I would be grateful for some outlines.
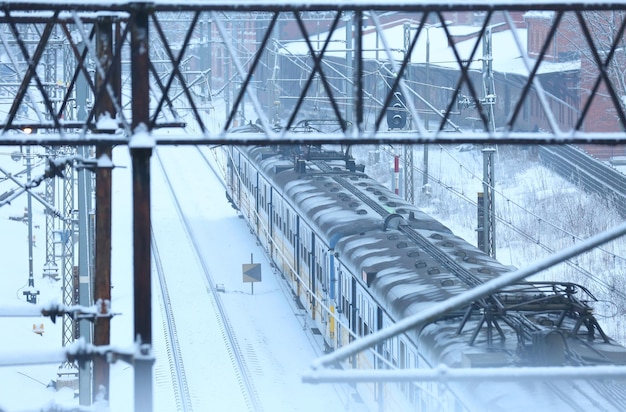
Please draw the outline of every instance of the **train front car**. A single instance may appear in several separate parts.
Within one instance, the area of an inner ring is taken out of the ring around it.
[[[386,342],[382,351],[384,356],[400,368],[434,367],[441,365],[456,368],[580,366],[626,364],[626,351],[604,334],[595,320],[587,303],[594,299],[585,289],[571,283],[526,283],[514,284],[494,295],[473,303],[470,307],[444,314],[437,321]],[[383,319],[392,322],[410,316],[509,270],[455,235],[435,221],[394,198],[398,206],[383,224],[380,233],[359,234],[347,237],[338,243],[339,254],[354,257],[345,263],[353,273],[358,273],[384,314]],[[515,381],[515,371],[511,369],[512,380],[508,382],[477,378],[470,383],[424,384],[399,387],[426,410],[448,410],[456,403],[457,410],[498,411],[527,411],[531,409],[562,411],[581,410],[623,410],[626,401],[623,383],[609,380]],[[387,197],[389,193],[382,191],[380,197]]]
[[[329,351],[472,288],[510,270],[454,234],[442,224],[406,202],[363,173],[346,154],[313,147],[279,148],[244,148],[232,167],[246,178],[234,193],[248,212],[251,224],[292,287],[296,298],[308,312],[326,341]],[[436,321],[389,340],[377,347],[378,357],[367,351],[352,358],[344,367],[353,368],[397,367],[402,368],[432,368],[441,364],[456,368],[582,365],[622,365],[626,363],[626,350],[604,334],[595,320],[587,303],[594,299],[585,289],[573,284],[545,283],[521,283],[479,300],[467,308],[444,314]],[[525,411],[532,410],[623,410],[626,403],[624,383],[611,380],[583,380],[537,381],[476,379],[470,382],[357,385],[365,401],[385,410]]]
[[[443,315],[440,320],[386,343],[382,350],[385,357],[401,368],[448,366],[468,368],[542,366],[581,366],[626,364],[626,350],[603,333],[588,304],[595,299],[587,290],[575,284],[550,282],[526,282],[510,286],[498,293],[475,302],[467,308]],[[384,316],[377,316],[392,322],[409,316],[511,270],[457,236],[440,223],[371,180],[361,179],[356,185],[364,202],[376,202],[372,209],[380,216],[379,232],[363,232],[344,237],[335,247],[347,268],[371,294],[373,300],[379,304]],[[624,382],[576,380],[498,383],[492,380],[476,380],[469,384],[421,385],[418,394],[410,393],[410,399],[418,399],[425,410],[436,410],[447,394],[462,408],[471,410],[526,411],[532,408],[561,411],[580,410],[623,410],[626,403]],[[404,393],[411,391],[402,385]]]

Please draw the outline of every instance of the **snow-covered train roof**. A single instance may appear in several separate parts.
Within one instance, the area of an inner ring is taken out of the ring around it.
[[[332,250],[338,262],[358,278],[374,297],[378,305],[395,321],[414,315],[428,307],[457,295],[510,269],[455,235],[443,225],[354,168],[344,158],[328,156],[324,162],[312,160],[299,162],[304,153],[298,148],[278,151],[274,148],[245,149],[278,191],[282,193],[297,213]],[[550,284],[544,289],[536,282],[510,285],[491,300],[475,303],[462,312],[443,314],[435,321],[407,331],[406,335],[419,350],[420,358],[432,367],[442,363],[451,367],[472,368],[516,366],[597,365],[626,364],[626,350],[595,329],[590,308],[577,299],[567,302],[573,296],[586,293],[573,284]],[[590,380],[501,382],[494,383],[479,379],[471,382],[452,382],[447,385],[470,410],[490,410],[525,411],[539,405],[554,411],[570,410],[574,405],[588,411],[597,404],[599,394],[609,391],[626,400],[626,389],[616,381],[596,382]],[[621,410],[621,400],[609,399],[604,406],[607,410]],[[559,290],[573,289],[572,295]]]
[[[250,151],[266,174],[291,202],[297,211],[336,254],[342,264],[350,268],[353,272],[362,274],[362,279],[379,300],[386,303],[386,308],[394,318],[401,319],[427,306],[446,299],[465,290],[469,287],[447,268],[408,238],[389,218],[397,219],[446,251],[483,282],[510,269],[505,267],[467,242],[453,234],[449,229],[363,173],[348,170],[344,159],[326,161],[325,165],[330,165],[330,170],[321,170],[314,162],[306,162],[306,169],[296,170],[297,158],[305,155],[297,148],[278,153],[270,148],[255,148]],[[349,182],[351,187],[358,189],[358,194],[351,191],[341,184],[342,180]],[[373,207],[362,199],[368,199],[383,209]]]

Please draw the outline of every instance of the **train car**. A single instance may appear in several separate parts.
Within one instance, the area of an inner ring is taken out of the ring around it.
[[[227,147],[227,197],[240,211],[293,291],[294,298],[308,313],[317,332],[323,335],[329,352],[511,270],[456,235],[441,223],[405,201],[366,175],[364,171],[346,152],[317,146]],[[573,283],[523,282],[508,287],[461,310],[443,314],[435,321],[388,340],[374,351],[361,353],[342,366],[346,368],[432,368],[442,364],[451,367],[478,368],[485,367],[626,365],[626,350],[604,333],[592,313],[593,296],[584,288]],[[613,411],[623,410],[626,405],[626,389],[623,382],[608,380],[579,380],[490,382],[477,380],[469,383],[358,384],[358,389],[364,401],[379,410],[454,411],[604,410]],[[256,132],[254,126],[241,131]]]

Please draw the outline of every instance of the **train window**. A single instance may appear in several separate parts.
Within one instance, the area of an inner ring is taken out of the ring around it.
[[[398,344],[398,338],[392,338],[391,341],[391,358],[390,360],[393,365],[397,367],[398,365],[398,354],[397,356],[398,350],[397,346]]]
[[[297,215],[294,213],[292,214],[291,223],[291,229],[292,245],[295,245],[296,243],[296,237],[297,235],[296,230],[298,227]]]
[[[409,383],[409,391],[408,389],[409,402],[414,403],[419,399],[419,386],[415,383]],[[417,369],[417,364],[414,353],[409,349],[408,354],[407,364],[409,368],[413,368]]]
[[[389,340],[386,340],[383,345],[383,356],[385,360],[390,361],[391,359],[390,347],[390,343]]]
[[[305,247],[309,250],[311,249],[312,240],[311,239],[311,233],[307,226],[303,227],[303,235]]]
[[[266,205],[266,186],[264,182],[262,181],[261,180],[260,186],[260,190],[259,191],[260,195],[259,197],[261,209],[265,211],[267,210]]]
[[[270,208],[271,188],[268,195],[268,187],[266,183],[264,193],[265,193],[264,198],[265,196],[265,209],[266,213],[269,212]]]
[[[362,318],[363,302],[362,295],[359,291],[357,294],[356,311],[357,309],[357,331],[356,331],[359,336],[362,336]]]
[[[277,197],[274,203],[274,209],[273,207],[274,213],[274,225],[277,226],[279,225],[279,219],[280,203],[280,199],[278,198]]]
[[[367,323],[367,300],[362,294],[361,296],[361,310],[359,310],[359,322],[362,323],[360,332],[365,336],[369,333],[369,329]]]

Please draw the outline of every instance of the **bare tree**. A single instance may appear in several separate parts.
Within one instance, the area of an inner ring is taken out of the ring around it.
[[[556,57],[558,61],[580,59],[580,110],[584,110],[589,98],[595,93],[589,108],[584,127],[584,131],[615,131],[622,130],[625,125],[620,125],[617,106],[624,110],[626,106],[626,49],[624,45],[624,33],[623,26],[626,12],[613,10],[611,11],[586,11],[579,14],[571,13],[565,14],[559,26],[556,38]],[[608,84],[601,76],[601,66],[605,68],[608,79]]]

